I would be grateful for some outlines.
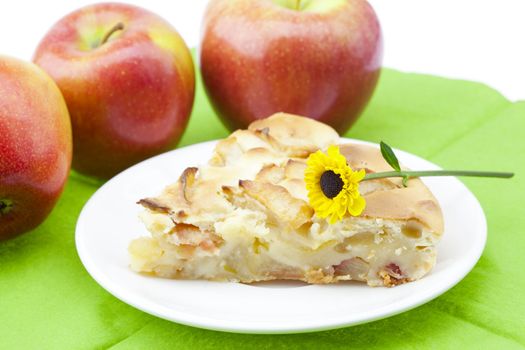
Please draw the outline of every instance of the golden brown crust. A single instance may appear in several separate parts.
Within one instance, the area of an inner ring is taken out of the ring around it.
[[[274,164],[268,164],[263,167],[256,176],[255,179],[257,181],[262,182],[277,183],[285,179],[285,170],[281,167]]]
[[[154,212],[168,214],[170,213],[170,208],[157,201],[155,198],[146,198],[139,200],[137,203],[150,210]]]
[[[304,277],[304,281],[308,283],[315,284],[324,284],[333,283],[337,282],[337,278],[335,278],[332,271],[327,272],[322,269],[318,268],[320,269],[312,269],[306,272]]]
[[[443,220],[440,207],[437,201],[428,189],[424,186],[420,180],[412,180],[409,187],[390,190],[373,192],[365,196],[366,206],[361,216],[369,217],[402,220],[416,220],[426,226],[433,232],[439,234],[443,233]]]
[[[415,220],[421,223],[437,234],[442,234],[444,226],[441,209],[436,199],[430,191],[420,179],[412,179],[408,181],[408,187],[403,187],[401,178],[389,178],[379,181],[382,190],[374,191],[370,193],[364,193],[364,197],[366,201],[366,206],[362,216],[369,217],[402,220]],[[381,154],[378,148],[366,145],[354,144],[345,144],[340,146],[340,151],[346,158],[350,166],[355,169],[364,169],[368,172],[374,173],[392,170]],[[368,182],[378,182],[378,180],[364,181],[362,184],[369,185]]]
[[[245,180],[241,180],[238,185],[246,195],[258,201],[266,208],[277,218],[278,222],[285,224],[289,224],[294,230],[309,221],[313,215],[313,210],[305,201],[293,197],[284,187],[267,183]]]
[[[186,169],[185,169],[182,174],[180,178],[180,180],[182,187],[182,191],[184,199],[189,203],[190,201],[190,190],[193,185],[194,185],[195,181],[195,177],[198,171],[198,168],[194,167],[190,167]]]
[[[209,165],[216,166],[224,166],[236,159],[242,154],[242,150],[239,145],[235,136],[230,135],[230,137],[219,141],[216,146],[213,154],[209,162]]]
[[[265,134],[277,142],[279,146],[292,152],[296,152],[293,156],[306,155],[320,148],[323,149],[338,141],[339,135],[330,126],[311,119],[297,116],[285,113],[277,113],[268,118],[255,121],[247,129],[253,132],[258,131],[261,135]],[[263,132],[266,128],[267,132]]]
[[[387,287],[392,287],[406,283],[412,281],[408,278],[397,278],[392,276],[387,272],[383,270],[379,272],[379,276],[381,277],[383,281],[383,285]]]
[[[247,130],[237,130],[224,140],[219,141],[207,166],[196,168],[189,168],[184,171],[177,183],[167,187],[163,193],[156,198],[146,200],[142,204],[152,210],[169,211],[174,222],[189,222],[207,220],[211,225],[215,218],[233,209],[231,203],[227,201],[221,190],[221,186],[237,186],[240,179],[274,184],[285,180],[285,172],[289,175],[295,170],[297,178],[305,165],[294,161],[295,157],[306,157],[312,152],[338,141],[338,134],[328,126],[309,119],[281,113],[265,120],[256,122]],[[285,188],[275,189],[271,187],[268,195],[274,197],[277,205],[285,206],[277,197]],[[295,203],[302,200],[293,197],[288,193],[286,198]],[[289,161],[288,166],[283,169],[282,165]]]
[[[335,131],[328,126],[313,120],[282,113],[278,113],[272,117],[254,122],[247,130],[239,130],[218,143],[208,166],[186,169],[177,183],[167,188],[160,197],[144,199],[141,204],[153,211],[170,212],[173,220],[179,222],[208,220],[211,225],[216,218],[235,209],[223,188],[238,188],[241,192],[235,190],[235,196],[244,195],[260,203],[285,223],[295,228],[300,226],[311,219],[314,210],[309,206],[303,177],[306,166],[304,156],[319,149],[325,149],[328,145],[337,143],[339,139]],[[439,204],[427,187],[418,179],[411,179],[407,188],[403,187],[400,179],[395,178],[361,182],[361,191],[367,203],[362,216],[367,217],[419,222],[439,235],[443,230],[443,220]],[[340,146],[341,153],[345,156],[350,166],[355,169],[364,169],[368,172],[390,171],[390,167],[384,160],[378,148],[359,144],[345,144]]]
[[[286,163],[285,168],[284,166],[285,173],[285,177],[289,179],[298,179],[303,180],[304,178],[304,173],[306,169],[306,162],[301,160],[299,160],[289,159]]]

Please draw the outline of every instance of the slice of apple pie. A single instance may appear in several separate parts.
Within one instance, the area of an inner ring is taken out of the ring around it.
[[[391,286],[419,279],[431,270],[436,260],[436,244],[443,231],[442,213],[438,203],[426,186],[418,179],[410,179],[406,188],[397,177],[359,182],[359,190],[367,205],[359,216],[346,215],[333,224],[329,219],[319,217],[309,203],[305,180],[306,161],[310,154],[340,142],[338,134],[328,126],[307,118],[280,113],[251,124],[247,130],[238,130],[217,144],[208,165],[187,168],[176,183],[167,187],[158,197],[142,199],[138,202],[147,209],[140,216],[152,236],[135,239],[130,245],[131,268],[136,271],[168,278],[187,279],[203,279],[246,282],[285,279],[301,280],[310,283],[330,283],[347,280],[365,281],[372,286]],[[352,169],[364,169],[367,173],[391,170],[377,148],[358,144],[343,144],[338,147]]]

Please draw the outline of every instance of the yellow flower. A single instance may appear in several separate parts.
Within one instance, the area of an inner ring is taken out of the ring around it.
[[[366,204],[364,199],[359,192],[359,182],[365,177],[365,172],[362,168],[360,171],[353,171],[346,161],[345,157],[340,154],[339,147],[333,145],[328,148],[326,155],[320,150],[310,155],[307,161],[307,168],[305,171],[305,181],[310,204],[320,218],[329,218],[330,223],[332,224],[343,218],[347,212],[354,216],[360,215],[364,209]]]

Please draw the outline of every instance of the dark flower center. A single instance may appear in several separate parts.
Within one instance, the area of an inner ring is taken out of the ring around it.
[[[337,196],[341,191],[343,189],[344,183],[340,176],[331,170],[328,170],[323,173],[320,178],[320,185],[321,189],[325,196],[329,198],[333,198]]]

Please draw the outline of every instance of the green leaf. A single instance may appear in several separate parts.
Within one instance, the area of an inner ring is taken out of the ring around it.
[[[381,140],[380,145],[381,153],[386,162],[395,170],[399,172],[400,171],[401,171],[400,167],[399,162],[391,147],[382,141]]]

